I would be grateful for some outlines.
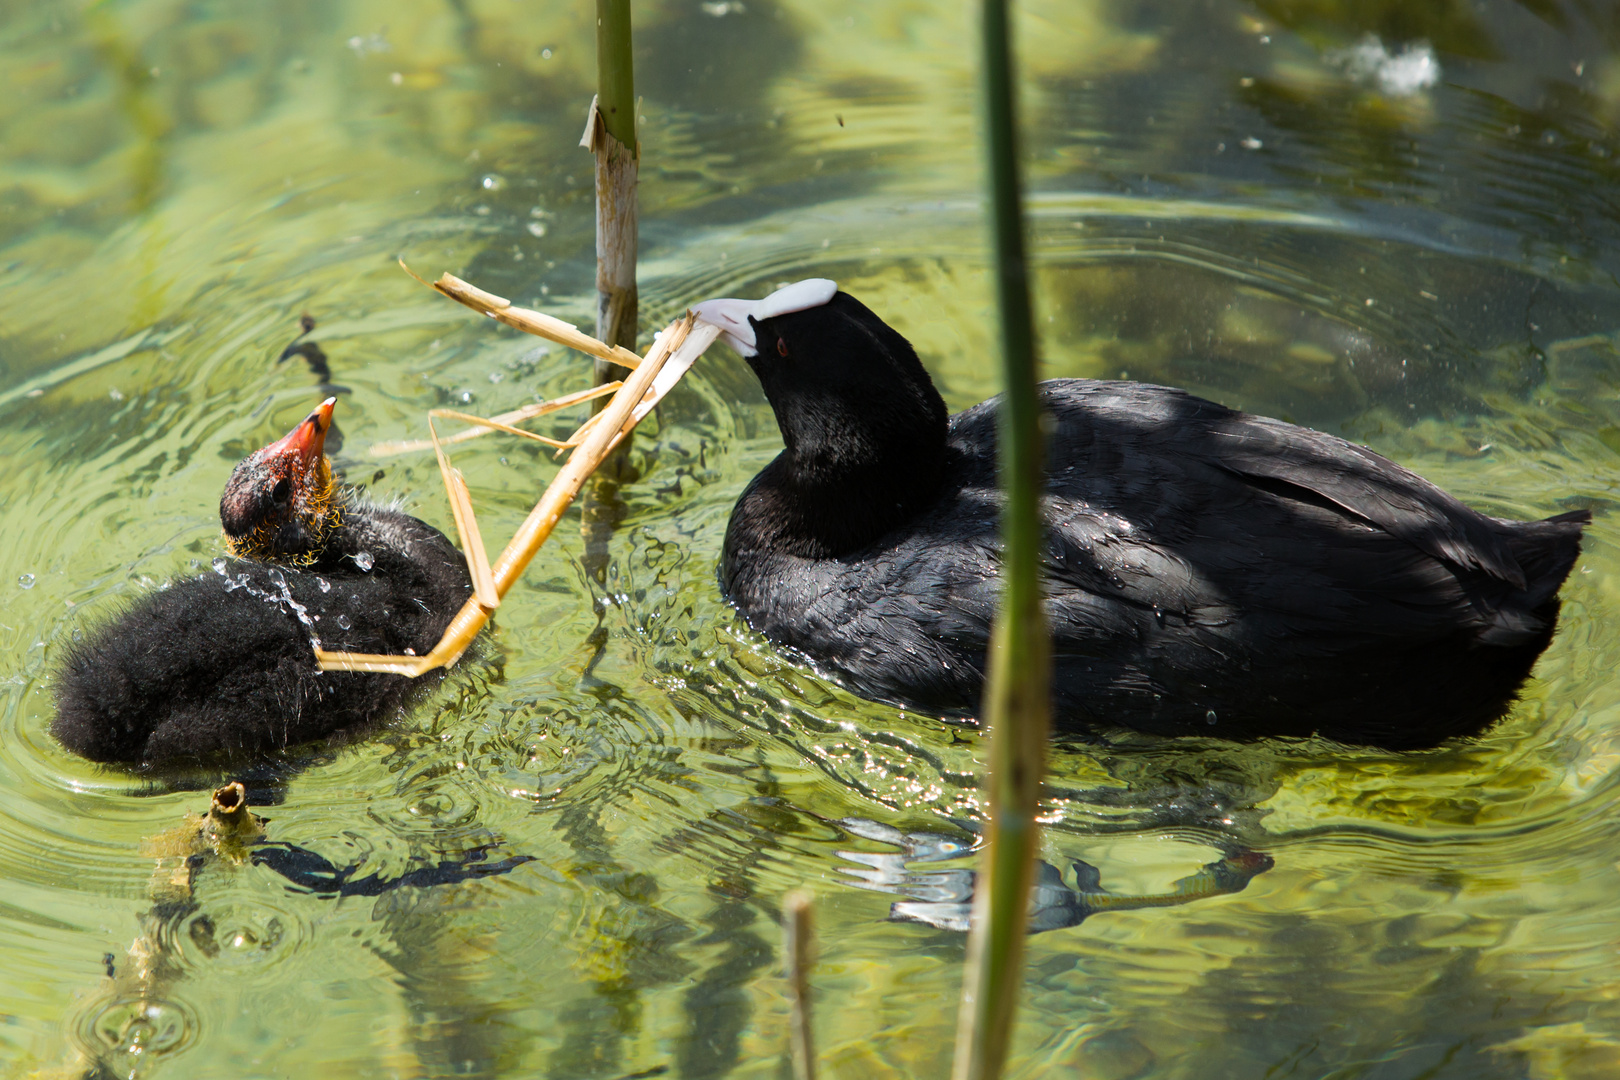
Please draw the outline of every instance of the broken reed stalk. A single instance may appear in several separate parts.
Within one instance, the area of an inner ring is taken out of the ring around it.
[[[474,594],[452,620],[437,647],[422,657],[407,657],[314,651],[321,670],[384,672],[414,677],[455,663],[489,619],[495,605],[516,582],[588,478],[680,376],[718,337],[719,330],[706,324],[696,325],[690,314],[667,327],[611,400],[489,570],[489,583],[495,595],[493,603],[483,602]],[[486,313],[496,316],[511,309],[508,301],[480,291],[446,274],[434,287],[480,311],[489,300],[500,302]],[[454,507],[460,485],[449,483]],[[666,365],[673,374],[654,385]],[[469,552],[469,562],[476,565],[479,557]],[[478,295],[476,303],[462,297]],[[448,462],[441,463],[449,474]]]
[[[812,898],[808,892],[794,891],[784,897],[783,909],[784,951],[792,1001],[791,1032],[791,1049],[795,1080],[816,1080],[811,1018],[811,1004],[807,972],[813,960],[813,937]]]
[[[597,337],[609,344],[636,348],[638,324],[638,297],[636,271],[638,240],[637,188],[639,156],[629,0],[596,0],[596,28],[598,92],[592,103],[581,145],[593,153],[597,268]],[[605,582],[613,530],[624,509],[617,487],[629,478],[627,452],[613,452],[583,497],[580,526],[584,545],[581,564],[588,577],[599,583]],[[610,361],[599,358],[594,366],[593,380],[600,385],[625,377]]]
[[[1002,596],[993,631],[981,716],[989,730],[988,795],[990,817],[974,901],[953,1074],[954,1080],[994,1080],[1002,1074],[1010,1043],[1020,983],[1030,895],[1038,842],[1038,812],[1050,715],[1050,638],[1043,614],[1039,573],[1041,456],[1035,349],[1024,245],[1012,60],[1006,0],[982,0],[983,93],[995,269],[1001,330],[1004,389],[999,414],[1000,481],[1004,490]]]
[[[535,310],[514,306],[510,300],[485,291],[446,272],[435,282],[429,283],[416,274],[400,259],[399,264],[409,275],[444,295],[509,326],[550,340],[627,369],[635,369],[642,360],[634,352],[610,342],[591,337],[565,321]]]

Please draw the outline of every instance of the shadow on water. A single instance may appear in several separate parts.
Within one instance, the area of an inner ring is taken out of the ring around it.
[[[756,871],[779,850],[772,839],[778,827],[790,824],[769,802],[775,787],[763,765],[739,770],[740,777],[752,773],[756,801],[713,815],[672,835],[660,845],[669,851],[699,845],[718,847],[706,888],[709,907],[700,918],[707,932],[692,942],[710,961],[683,996],[682,1011],[687,1021],[675,1055],[678,1075],[696,1078],[726,1075],[739,1060],[740,1036],[752,1021],[753,997],[748,987],[779,958],[771,898],[759,896]],[[755,844],[714,845],[714,839],[729,839],[740,831],[758,838]]]
[[[145,842],[141,853],[157,860],[149,890],[153,905],[138,918],[142,931],[122,958],[109,952],[104,958],[106,982],[78,1008],[77,1041],[81,1061],[63,1063],[64,1071],[88,1077],[148,1075],[199,1037],[201,1022],[176,991],[192,970],[213,965],[267,964],[308,944],[315,930],[310,918],[287,901],[244,910],[225,900],[239,883],[234,877],[265,869],[279,878],[283,891],[335,903],[344,898],[377,898],[371,917],[382,924],[383,943],[370,946],[400,973],[403,992],[410,1003],[418,1058],[438,1075],[490,1075],[476,1063],[500,1044],[491,1040],[488,1015],[479,1015],[476,1032],[456,1020],[476,996],[454,974],[465,971],[475,943],[462,934],[447,938],[445,913],[467,907],[461,883],[504,875],[532,860],[524,855],[495,858],[496,840],[392,876],[377,871],[358,877],[359,864],[339,866],[313,850],[267,839],[267,820],[251,811],[247,789],[237,781],[215,789],[210,809]]]
[[[624,868],[615,859],[610,841],[600,821],[601,802],[573,804],[559,814],[553,828],[562,836],[576,859],[568,872],[573,879],[595,892],[587,936],[572,945],[578,952],[576,966],[587,982],[586,991],[556,1016],[563,1040],[548,1060],[549,1075],[567,1078],[610,1076],[622,1068],[627,1042],[640,1034],[644,992],[658,986],[672,984],[689,974],[689,965],[675,956],[674,949],[693,935],[691,927],[658,907],[659,887],[653,875]]]
[[[736,774],[757,794],[739,806],[718,810],[653,842],[656,850],[687,855],[698,849],[708,870],[707,910],[688,923],[663,911],[658,883],[652,875],[625,869],[616,863],[596,812],[576,806],[561,812],[555,828],[563,833],[579,860],[571,875],[593,888],[613,910],[595,912],[579,966],[595,975],[590,995],[561,1012],[564,1042],[548,1061],[548,1075],[579,1078],[609,1076],[624,1065],[624,1044],[640,1035],[644,993],[660,985],[689,984],[681,994],[682,1030],[669,1065],[678,1077],[707,1078],[726,1075],[739,1063],[740,1037],[754,1017],[750,987],[776,959],[775,935],[759,925],[774,929],[774,898],[759,895],[754,871],[777,856],[776,832],[794,830],[794,815],[774,807],[776,786],[765,765],[737,765]],[[611,797],[612,788],[596,794]]]

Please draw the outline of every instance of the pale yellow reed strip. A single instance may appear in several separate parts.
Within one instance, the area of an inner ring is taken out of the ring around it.
[[[638,423],[659,404],[686,371],[719,337],[719,329],[707,323],[695,322],[691,330],[685,333],[674,351],[678,354],[683,350],[689,355],[672,357],[672,361],[661,372],[659,377],[635,409],[635,416]],[[595,426],[601,414],[599,413],[585,421],[565,442],[565,446],[574,446],[581,442]],[[610,450],[617,447],[624,437],[622,432],[615,440]]]
[[[431,415],[429,425],[436,457],[445,482],[458,535],[467,561],[476,599],[485,609],[492,611],[499,607],[501,598],[495,589],[491,570],[472,507],[470,494],[461,471],[453,468],[438,439]]]
[[[493,419],[486,419],[453,410],[443,409],[434,409],[428,414],[433,418],[453,419],[536,441],[557,449],[567,449],[568,443],[512,426]]]
[[[616,381],[543,402],[535,403],[486,419],[440,409],[441,414],[454,416],[479,426],[440,438],[443,445],[450,445],[485,436],[493,430],[511,431],[510,425],[576,405],[614,392],[622,383]],[[432,449],[431,439],[375,443],[368,451],[369,456],[378,458]],[[555,446],[574,445],[533,435],[525,431],[516,431],[512,433],[528,436]]]

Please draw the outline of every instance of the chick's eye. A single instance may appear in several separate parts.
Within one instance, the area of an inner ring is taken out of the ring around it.
[[[779,337],[777,341],[777,351],[780,357],[787,357],[789,352],[787,344],[784,339]]]
[[[285,478],[281,478],[276,484],[271,492],[272,499],[278,505],[285,503],[290,495],[290,481]]]

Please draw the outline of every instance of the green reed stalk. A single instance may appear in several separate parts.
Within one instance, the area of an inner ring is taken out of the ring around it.
[[[606,129],[623,146],[634,148],[636,143],[636,125],[630,8],[629,0],[596,0],[597,18],[598,106],[602,113]]]
[[[1050,718],[1050,640],[1043,613],[1039,566],[1042,451],[1034,337],[1023,230],[1014,97],[1014,70],[1005,0],[982,0],[983,93],[996,285],[1001,328],[1004,389],[999,414],[999,459],[1003,491],[1003,597],[993,631],[981,714],[989,730],[989,766],[986,780],[990,817],[975,897],[953,1075],[956,1080],[993,1080],[1001,1075],[1009,1048],[1021,976],[1028,907],[1038,840],[1037,814]]]

